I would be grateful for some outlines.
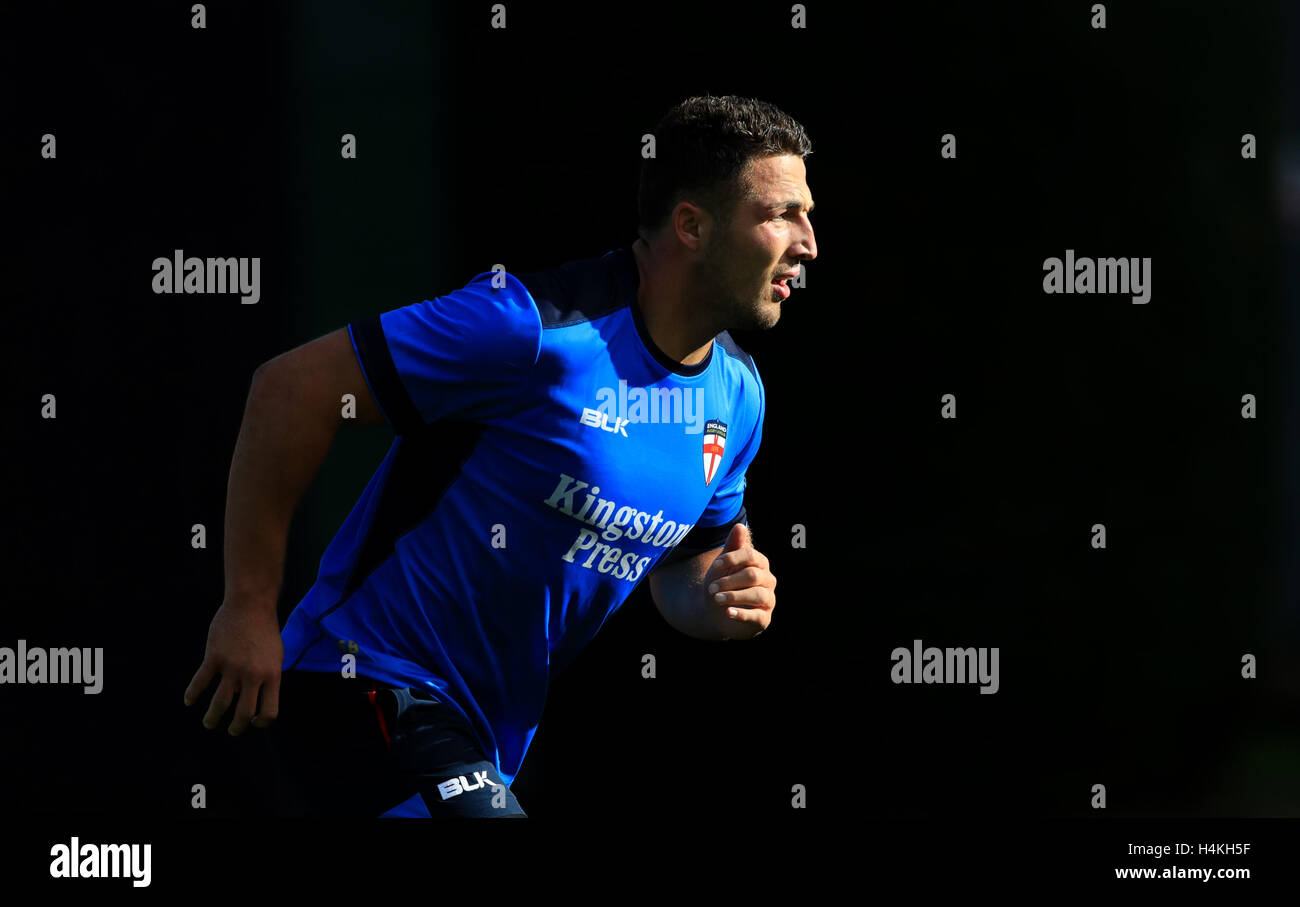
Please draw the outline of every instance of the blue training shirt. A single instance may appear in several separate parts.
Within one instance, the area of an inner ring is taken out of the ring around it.
[[[533,274],[480,273],[464,289],[352,323],[348,329],[368,387],[397,437],[321,559],[317,580],[289,617],[283,632],[285,670],[341,671],[343,654],[355,653],[358,673],[401,686],[423,688],[462,712],[507,785],[512,784],[539,723],[551,674],[567,665],[656,564],[722,546],[733,524],[747,521],[743,500],[746,470],[759,447],[766,396],[756,366],[725,332],[717,336],[706,359],[692,367],[673,362],[652,343],[637,306],[638,268],[630,248]]]

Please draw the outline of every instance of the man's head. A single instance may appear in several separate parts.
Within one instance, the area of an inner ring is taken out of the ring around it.
[[[686,293],[701,305],[716,309],[719,328],[761,329],[773,326],[780,317],[780,301],[790,294],[784,282],[817,252],[809,215],[813,205],[803,162],[812,146],[800,123],[774,106],[758,100],[728,96],[690,98],[673,108],[655,128],[655,157],[643,160],[638,201],[640,235],[674,258],[683,257],[687,272]]]

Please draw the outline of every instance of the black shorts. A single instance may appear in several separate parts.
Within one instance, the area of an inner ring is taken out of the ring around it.
[[[366,677],[344,678],[341,673],[288,670],[281,674],[279,716],[269,729],[277,767],[277,813],[282,816],[459,817],[527,817],[519,804],[477,742],[472,730],[457,709],[437,701],[426,690],[401,688]]]

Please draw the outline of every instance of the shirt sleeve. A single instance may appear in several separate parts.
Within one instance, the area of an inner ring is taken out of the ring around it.
[[[748,518],[744,503],[747,471],[761,444],[763,422],[765,414],[765,392],[760,380],[757,384],[757,411],[753,429],[743,447],[739,450],[698,522],[687,534],[679,545],[661,559],[660,564],[670,563],[723,546],[734,524],[742,523],[748,527]]]
[[[541,320],[534,300],[517,278],[503,271],[479,273],[468,285],[447,295],[392,310],[351,323],[348,330],[369,389],[390,426],[401,435],[442,419],[482,420],[505,411],[524,374],[537,362],[542,336]]]

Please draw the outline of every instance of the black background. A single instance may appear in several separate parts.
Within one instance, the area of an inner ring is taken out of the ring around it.
[[[252,371],[270,357],[361,317],[452,291],[499,261],[518,273],[599,254],[632,241],[640,138],[673,103],[693,94],[742,94],[772,101],[806,126],[819,255],[773,331],[736,336],[756,360],[769,395],[763,446],[750,471],[747,502],[756,541],[781,583],[771,632],[749,644],[697,643],[666,627],[642,584],[573,666],[554,680],[545,716],[513,791],[535,820],[675,822],[734,816],[807,821],[921,819],[1300,816],[1300,575],[1296,563],[1296,231],[1300,208],[1294,13],[1281,4],[1109,4],[1107,29],[1091,29],[1089,5],[909,5],[907,11],[809,4],[807,30],[790,29],[790,4],[508,5],[508,28],[492,30],[490,4],[207,4],[207,29],[191,29],[190,3],[5,8],[6,421],[3,645],[104,647],[104,691],[6,685],[1,800],[15,814],[112,822],[255,821],[266,813],[266,739],[207,732],[181,702],[221,595],[225,484]],[[387,427],[344,428],[292,524],[281,618],[311,585],[321,553],[392,440]],[[917,638],[930,646],[999,646],[1001,690],[890,683],[891,651]],[[262,258],[262,300],[152,293],[151,260],[173,253]],[[1152,258],[1152,297],[1043,294],[1044,259],[1075,255]],[[341,134],[357,135],[358,159],[340,158]],[[941,395],[956,394],[958,419],[939,418]],[[1240,677],[1243,653],[1259,658],[1258,679]],[[202,815],[189,806],[195,782],[209,790]],[[57,135],[57,160],[39,157],[45,132]],[[957,136],[957,159],[939,157],[942,134]],[[40,418],[44,393],[57,395],[58,419]],[[1107,525],[1107,549],[1090,547],[1092,524]],[[792,785],[807,786],[807,810],[791,809]],[[192,524],[207,526],[207,549],[190,547]],[[1240,157],[1245,132],[1257,137],[1258,159]],[[658,678],[640,677],[645,652],[658,658]],[[1240,417],[1245,393],[1258,398],[1258,418]],[[792,525],[806,526],[807,548],[790,547]],[[1096,783],[1107,785],[1107,809],[1091,808]]]

